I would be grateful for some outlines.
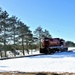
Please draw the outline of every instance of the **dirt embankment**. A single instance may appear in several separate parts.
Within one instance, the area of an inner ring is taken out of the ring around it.
[[[0,72],[0,75],[75,75],[75,73],[45,73],[47,72],[41,73],[26,73],[20,72],[22,73],[18,72],[20,73],[16,72]]]

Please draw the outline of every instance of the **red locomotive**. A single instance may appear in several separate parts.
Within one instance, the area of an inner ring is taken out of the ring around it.
[[[42,41],[42,48],[40,48],[40,53],[43,53],[48,54],[58,52],[67,51],[68,50],[68,46],[67,48],[65,40],[58,38],[44,38]]]

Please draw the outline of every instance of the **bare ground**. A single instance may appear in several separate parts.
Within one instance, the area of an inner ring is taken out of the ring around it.
[[[75,73],[54,73],[48,72],[50,73],[46,72],[36,73],[31,73],[19,72],[0,72],[0,75],[75,75]]]

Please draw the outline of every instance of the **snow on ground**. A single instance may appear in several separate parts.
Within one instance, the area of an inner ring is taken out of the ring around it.
[[[75,51],[69,51],[70,52],[66,52],[56,53],[52,55],[44,55],[36,56],[32,57],[34,56],[30,57],[26,57],[13,59],[4,60],[0,60],[0,72],[4,71],[2,72],[9,71],[13,71],[28,72],[71,72],[75,73]],[[71,50],[71,48],[69,49]]]
[[[75,50],[75,47],[69,47],[68,50]]]
[[[39,51],[37,50],[31,50],[30,49],[29,54],[26,52],[28,51],[24,51],[25,53],[25,55],[29,55],[35,54],[39,54]],[[16,56],[23,56],[23,54],[22,50],[16,50]],[[14,53],[10,52],[12,51],[7,51],[7,56],[10,57],[14,57]]]

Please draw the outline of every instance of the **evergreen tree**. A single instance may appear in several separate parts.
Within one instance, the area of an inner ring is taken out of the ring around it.
[[[42,26],[41,28],[40,26],[36,28],[34,32],[35,37],[37,37],[37,41],[36,39],[37,43],[38,45],[39,43],[39,48],[41,48],[41,41],[43,34]]]
[[[6,56],[6,49],[7,37],[8,37],[7,34],[8,22],[8,18],[9,14],[5,11],[2,11],[0,14],[0,23],[1,33],[1,37],[3,37],[2,40],[4,45],[3,48],[5,52],[5,58]]]
[[[28,26],[22,22],[20,21],[18,22],[19,26],[18,28],[19,32],[19,39],[21,40],[23,52],[23,55],[25,55],[24,51],[26,49],[28,52],[28,45],[30,41],[30,40],[32,37],[31,31],[30,31]],[[25,49],[24,48],[25,45]]]
[[[45,31],[43,31],[43,37],[52,38],[52,37],[49,32],[49,31],[45,29]]]
[[[35,35],[35,38],[34,39],[39,47],[39,48],[41,48],[41,39],[43,39],[44,37],[47,37],[47,38],[52,38],[52,36],[50,35],[49,31],[45,29],[45,31],[43,31],[42,27],[39,26],[39,27],[38,27],[35,29],[34,34]],[[35,39],[36,38],[36,39]]]

